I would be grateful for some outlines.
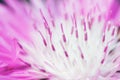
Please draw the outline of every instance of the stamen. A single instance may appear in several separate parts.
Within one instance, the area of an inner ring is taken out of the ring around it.
[[[68,55],[67,51],[64,51],[66,57],[68,57]]]
[[[66,43],[66,39],[63,28],[63,25],[61,23],[61,28],[63,35],[62,35],[64,43],[65,41]]]
[[[62,43],[61,41],[60,43],[63,49],[64,53],[67,58],[69,57],[67,51],[65,49],[63,44]]]
[[[104,61],[104,57],[101,62],[101,64],[103,64],[105,60]]]
[[[55,48],[53,44],[51,46],[53,51],[55,51]]]
[[[76,38],[78,38],[78,30],[76,30]]]
[[[71,31],[71,35],[72,35],[74,31],[74,27],[72,25]]]
[[[105,34],[103,34],[102,41],[103,43],[105,40]]]
[[[105,52],[106,54],[108,47],[107,45],[104,49],[104,54]]]
[[[53,27],[55,27],[55,23],[53,19],[51,22]]]
[[[77,24],[76,18],[76,14],[74,12],[73,16],[73,20],[75,25],[74,24],[75,28],[76,31],[75,32],[76,39],[77,38],[79,37],[78,33]],[[74,30],[74,27],[73,28]]]
[[[114,36],[115,32],[115,28],[114,28],[111,35]]]
[[[79,52],[80,50],[81,58],[84,59],[84,56],[82,51],[80,47],[81,46],[78,46]]]
[[[35,30],[39,33],[43,40],[44,45],[47,46],[47,43],[43,35],[42,34],[37,28],[35,24],[33,24]]]
[[[87,35],[87,31],[84,35],[84,39],[86,42],[88,38]]]

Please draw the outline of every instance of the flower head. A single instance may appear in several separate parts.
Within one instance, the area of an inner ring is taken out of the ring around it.
[[[119,69],[120,71],[120,55],[119,51],[120,47],[119,40],[119,27],[118,20],[117,16],[120,16],[116,13],[119,12],[119,5],[115,0],[114,2],[110,0],[104,2],[100,0],[96,1],[96,0],[51,0],[41,1],[43,0],[30,1],[30,4],[17,1],[5,1],[5,5],[0,5],[1,10],[0,13],[0,42],[1,40],[0,47],[0,60],[1,64],[0,69],[0,79],[9,80],[36,80],[45,78],[52,80],[116,80],[120,78]],[[111,11],[115,10],[111,8],[111,5],[117,4],[115,8],[116,14],[112,12],[108,15],[110,9]]]

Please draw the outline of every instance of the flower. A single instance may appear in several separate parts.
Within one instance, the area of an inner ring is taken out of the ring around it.
[[[119,24],[118,15],[114,15],[112,11],[110,15],[108,14],[110,10],[115,10],[110,7],[117,3],[116,10],[116,14],[120,11],[118,9],[119,5],[115,0],[114,2],[110,0],[104,2],[100,0],[96,1],[97,0],[60,0],[62,1],[56,0],[47,0],[43,2],[42,0],[37,0],[35,1],[30,1],[29,4],[24,2],[14,1],[4,1],[4,5],[0,4],[0,63],[0,80],[36,80],[40,79],[40,80],[44,79],[57,80],[120,80],[120,55],[119,51],[120,47],[119,40],[120,36],[119,35]]]

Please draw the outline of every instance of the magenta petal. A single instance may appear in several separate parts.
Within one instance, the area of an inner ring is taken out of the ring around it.
[[[114,24],[119,25],[120,25],[120,14],[119,16],[120,12],[120,1],[118,0],[112,0],[109,8],[108,9],[107,15],[108,13],[107,18],[107,20],[111,20]]]

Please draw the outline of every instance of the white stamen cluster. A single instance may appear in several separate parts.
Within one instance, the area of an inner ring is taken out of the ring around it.
[[[113,25],[109,23],[104,24],[105,20],[99,20],[97,16],[97,18],[91,18],[91,19],[80,17],[76,17],[76,15],[73,15],[72,18],[66,19],[57,19],[52,22],[54,23],[51,23],[42,15],[43,19],[43,24],[34,24],[34,31],[30,33],[33,41],[33,45],[31,46],[30,47],[27,43],[21,42],[20,42],[30,57],[29,58],[25,58],[25,61],[28,61],[33,67],[34,68],[46,71],[50,75],[54,77],[58,80],[87,80],[92,79],[90,80],[95,80],[99,79],[100,80],[109,78],[114,75],[114,73],[118,70],[119,64],[118,65],[119,60],[113,61],[118,58],[116,57],[120,54],[119,53],[115,51],[118,46],[117,42],[118,38],[117,36],[118,30],[118,28]],[[111,55],[115,55],[112,58]],[[41,13],[42,14],[42,10]]]

